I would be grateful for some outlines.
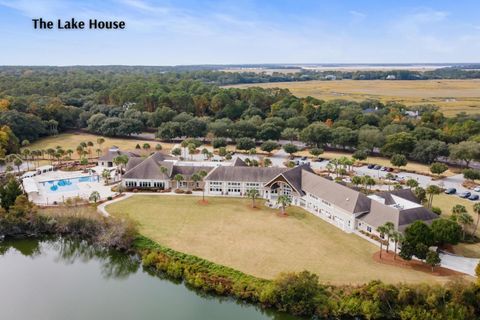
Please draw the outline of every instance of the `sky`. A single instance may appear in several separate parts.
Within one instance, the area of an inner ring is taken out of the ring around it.
[[[75,1],[63,0],[0,0],[0,65],[181,65],[204,64],[325,63],[429,63],[480,62],[480,0],[389,1],[381,0],[223,0],[178,0],[174,1],[134,0]],[[72,17],[79,20],[123,20],[126,24],[126,30],[34,30],[32,18],[68,20]]]

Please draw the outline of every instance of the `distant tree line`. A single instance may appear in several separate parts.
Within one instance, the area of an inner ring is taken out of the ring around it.
[[[384,104],[373,99],[360,102],[342,100],[324,101],[310,97],[302,98],[295,97],[287,89],[237,88],[221,88],[213,84],[224,76],[229,77],[230,73],[212,71],[154,72],[146,68],[116,67],[55,68],[1,67],[0,74],[0,153],[5,154],[16,152],[23,141],[31,142],[43,136],[54,135],[67,129],[85,128],[94,133],[107,136],[127,136],[148,130],[155,131],[159,138],[166,140],[182,137],[202,138],[207,137],[225,142],[229,139],[240,143],[238,147],[251,149],[256,143],[283,139],[292,141],[300,140],[317,149],[330,148],[339,148],[367,155],[373,152],[389,156],[399,154],[420,162],[430,164],[445,156],[460,160],[467,165],[473,160],[480,160],[480,115],[461,114],[448,119],[433,105],[409,107],[396,103]],[[409,110],[418,112],[418,116],[405,113]]]

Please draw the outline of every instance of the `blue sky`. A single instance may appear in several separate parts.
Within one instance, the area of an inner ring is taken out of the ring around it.
[[[274,63],[353,63],[480,62],[480,1],[463,0],[459,1],[440,0],[432,1],[352,1],[301,0],[225,1],[202,0],[194,1],[115,0],[97,1],[39,0],[0,0],[0,33],[2,45],[0,49],[0,65],[91,65],[110,64],[143,65],[219,64]],[[67,19],[73,17],[83,20],[94,18],[108,20],[124,20],[127,26],[125,31],[82,30],[78,31],[52,30],[34,30],[31,19],[40,17],[47,19]]]

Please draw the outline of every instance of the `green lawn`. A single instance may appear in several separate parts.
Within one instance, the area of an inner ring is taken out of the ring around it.
[[[280,217],[277,210],[268,209],[259,203],[260,209],[251,209],[251,200],[235,198],[208,198],[209,205],[199,205],[200,198],[191,196],[158,196],[136,195],[106,207],[107,211],[118,216],[128,216],[139,222],[140,232],[161,244],[179,251],[195,255],[223,265],[229,266],[249,274],[265,278],[272,278],[282,271],[299,271],[307,269],[318,274],[322,282],[329,282],[333,284],[356,284],[379,278],[389,283],[406,282],[448,281],[446,277],[437,277],[417,271],[376,263],[372,258],[373,253],[377,251],[377,247],[353,234],[347,234],[324,221],[299,208],[293,207],[288,208],[288,217]]]

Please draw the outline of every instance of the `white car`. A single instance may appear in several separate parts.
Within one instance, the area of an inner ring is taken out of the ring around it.
[[[480,186],[477,187],[476,186],[473,190],[477,192],[480,192]]]

